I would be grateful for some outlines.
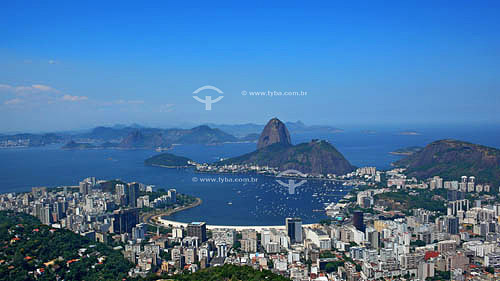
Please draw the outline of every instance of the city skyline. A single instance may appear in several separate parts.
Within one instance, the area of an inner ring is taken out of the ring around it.
[[[262,123],[275,116],[290,121],[300,120],[306,123],[340,126],[418,124],[498,124],[499,52],[497,2],[470,3],[459,1],[427,5],[391,2],[383,6],[373,3],[330,3],[317,6],[294,3],[256,4],[194,4],[190,6],[168,3],[156,4],[140,7],[130,3],[119,4],[88,2],[79,6],[54,2],[44,5],[18,2],[2,3],[0,63],[0,131],[55,131],[81,129],[102,125],[137,123],[154,127],[173,127],[185,124],[221,123],[225,124]],[[192,97],[195,90],[206,85],[217,87],[224,93],[224,98],[209,111]],[[306,96],[251,96],[250,92],[286,92],[307,92]]]
[[[0,2],[0,244],[0,280],[214,280],[325,281],[426,280],[485,281],[500,280],[500,60],[500,2],[496,1],[252,1],[179,2],[169,1],[60,1],[40,2],[19,0]]]

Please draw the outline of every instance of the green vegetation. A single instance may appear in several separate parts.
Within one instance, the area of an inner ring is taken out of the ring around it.
[[[176,196],[176,203],[174,204],[172,203],[165,206],[164,205],[165,208],[169,207],[173,207],[175,205],[181,206],[188,205],[195,202],[197,198],[189,195],[177,193]],[[149,197],[150,202],[162,196],[167,195],[168,195],[168,191],[162,188],[160,188],[153,192],[145,192],[143,191],[139,192],[140,196],[148,195]]]
[[[360,205],[355,206],[357,207],[351,208],[353,209],[349,211],[353,212],[356,211],[360,211],[364,213],[374,214],[377,212],[372,208],[362,208],[358,206]]]
[[[241,243],[240,241],[236,241],[236,243],[235,241],[232,247],[234,248],[234,249],[239,251],[241,248]]]
[[[70,280],[119,280],[127,277],[127,272],[133,265],[123,257],[120,252],[112,250],[109,246],[92,241],[68,230],[60,229],[54,229],[42,224],[34,217],[26,214],[7,211],[0,211],[0,242],[2,246],[0,250],[0,280],[55,280],[59,279]]]
[[[424,246],[427,244],[423,241],[421,240],[417,240],[415,241],[411,241],[410,244],[411,246],[420,247]]]
[[[435,271],[435,276],[433,277],[429,277],[425,280],[428,281],[435,281],[450,280],[450,272],[448,271]]]
[[[330,262],[325,265],[325,271],[329,273],[333,272],[337,272],[338,268],[339,267],[344,266],[345,261],[333,261],[335,262]]]
[[[324,251],[320,252],[320,258],[336,258],[336,255],[330,251]]]
[[[206,281],[259,281],[263,280],[274,281],[284,281],[291,280],[282,276],[274,274],[270,271],[266,270],[260,271],[254,269],[248,266],[239,266],[227,264],[220,267],[213,267],[201,270],[195,273],[178,275],[167,277],[167,280],[188,281],[197,281],[201,280]],[[155,280],[160,279],[163,277],[155,276],[149,276],[146,280]]]
[[[162,234],[167,234],[172,233],[172,228],[168,227],[158,226],[154,225],[146,224],[146,231],[150,233],[156,233],[158,229],[161,235]]]
[[[396,151],[391,152],[391,154],[398,155],[410,155],[419,152],[423,149],[423,147],[415,146],[411,146],[409,147],[403,148],[395,150]]]
[[[149,158],[144,161],[145,165],[152,166],[178,167],[183,167],[188,166],[188,161],[192,161],[190,159],[185,157],[179,156],[169,153],[162,153]]]
[[[435,190],[431,191],[427,190],[419,190],[417,195],[411,195],[405,191],[389,192],[376,195],[375,198],[376,201],[381,200],[392,201],[401,203],[400,204],[399,210],[402,211],[407,212],[412,209],[420,208],[441,213],[446,213],[446,207],[444,201],[440,200],[433,200],[433,197],[437,195],[437,196],[446,197],[446,194],[441,194],[447,191],[443,189],[444,190]]]

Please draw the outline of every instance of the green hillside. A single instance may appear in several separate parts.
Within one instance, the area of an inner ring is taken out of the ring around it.
[[[92,241],[68,230],[60,229],[54,229],[42,224],[34,217],[26,214],[7,211],[0,211],[0,218],[0,276],[0,280],[57,280],[57,277],[61,280],[120,280],[127,277],[127,272],[133,265],[123,257],[120,252],[112,250],[109,246]],[[79,249],[86,249],[81,251],[82,255],[79,255]]]

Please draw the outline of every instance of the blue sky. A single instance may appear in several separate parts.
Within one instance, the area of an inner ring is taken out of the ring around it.
[[[498,14],[500,6],[498,1],[322,1],[247,2],[192,2],[188,5],[169,1],[161,1],[144,4],[123,2],[87,1],[77,4],[72,1],[3,1],[0,6],[0,131],[40,131],[88,128],[93,126],[120,123],[134,123],[165,127],[204,123],[263,123],[276,116],[284,120],[301,120],[309,124],[325,124],[344,127],[401,124],[440,124],[499,123],[500,87],[500,27]],[[209,111],[204,110],[204,105],[193,99],[193,91],[204,85],[212,85],[224,91],[224,98]],[[308,96],[242,96],[241,91],[306,91]]]

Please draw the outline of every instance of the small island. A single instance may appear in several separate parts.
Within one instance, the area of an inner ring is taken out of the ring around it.
[[[97,146],[93,144],[89,143],[81,143],[73,141],[71,141],[69,142],[63,146],[62,145],[62,149],[70,150],[85,149],[93,149],[97,148]]]
[[[188,167],[189,166],[193,163],[190,159],[185,157],[179,156],[169,153],[162,153],[149,158],[144,161],[145,165],[150,166],[156,166],[170,168]]]
[[[397,155],[408,156],[418,152],[422,151],[423,147],[415,146],[411,146],[409,147],[403,148],[390,152],[390,154]]]
[[[77,150],[98,149],[105,149],[118,148],[118,144],[117,143],[107,142],[100,144],[96,144],[85,142],[76,142],[72,140],[60,148],[67,150]]]

